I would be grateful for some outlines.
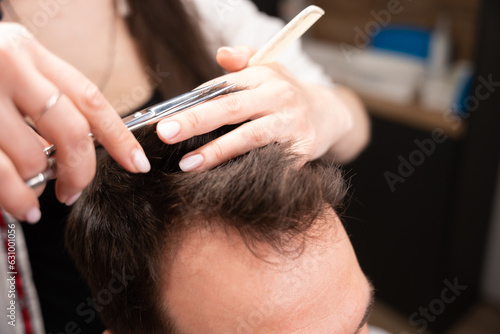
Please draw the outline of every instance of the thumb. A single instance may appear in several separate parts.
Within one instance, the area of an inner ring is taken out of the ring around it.
[[[216,59],[218,63],[225,71],[230,72],[236,72],[246,68],[250,59],[256,52],[253,48],[246,46],[239,46],[235,47],[223,47],[219,48],[217,52]]]

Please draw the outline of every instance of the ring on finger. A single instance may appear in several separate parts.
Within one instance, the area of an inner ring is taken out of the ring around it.
[[[46,113],[55,106],[62,95],[63,94],[59,91],[58,91],[52,95],[47,101],[43,109],[42,110],[34,120],[36,122]]]

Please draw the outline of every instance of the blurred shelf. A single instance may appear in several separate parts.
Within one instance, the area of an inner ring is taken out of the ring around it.
[[[457,116],[446,115],[444,111],[432,110],[422,107],[416,104],[401,104],[364,95],[359,94],[368,111],[372,115],[419,129],[430,132],[436,129],[441,128],[451,139],[458,139],[462,138],[466,130],[466,122]]]

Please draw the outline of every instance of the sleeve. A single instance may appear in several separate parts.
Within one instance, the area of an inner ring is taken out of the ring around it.
[[[200,25],[208,45],[209,51],[215,54],[217,49],[222,46],[228,46],[247,45],[257,49],[261,47],[279,31],[284,25],[283,21],[258,11],[257,7],[250,0],[183,0],[195,6],[200,19]],[[322,67],[312,61],[303,50],[301,41],[297,41],[286,50],[278,60],[295,76],[302,81],[329,86],[333,86],[331,78],[327,75]]]
[[[28,332],[28,325],[30,329],[30,333],[37,334],[45,333],[41,311],[38,299],[38,295],[33,281],[31,267],[29,261],[28,253],[21,224],[9,215],[0,210],[0,292],[2,296],[0,299],[0,306],[2,317],[0,323],[0,333],[5,334],[24,334]]]

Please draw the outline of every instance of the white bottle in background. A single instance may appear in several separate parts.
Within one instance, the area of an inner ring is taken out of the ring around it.
[[[442,16],[440,16],[437,21],[436,26],[431,36],[429,48],[429,58],[428,75],[432,78],[442,78],[448,74],[451,57],[451,38],[450,34],[451,24],[449,18]]]
[[[453,74],[456,66],[451,64],[451,40],[450,33],[451,25],[450,20],[446,17],[440,16],[437,21],[435,28],[431,35],[429,43],[429,52],[427,62],[427,67],[425,77],[420,90],[420,102],[422,106],[434,111],[446,112],[450,109],[454,99],[456,84],[456,78]]]

